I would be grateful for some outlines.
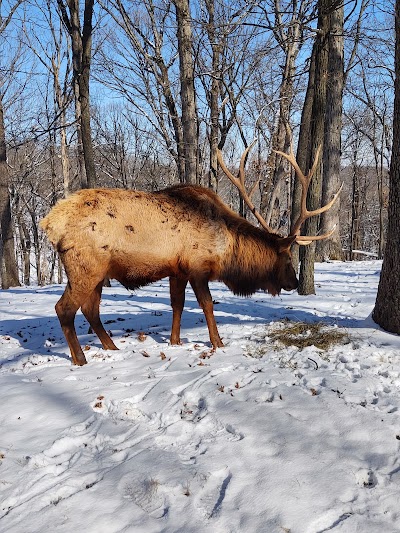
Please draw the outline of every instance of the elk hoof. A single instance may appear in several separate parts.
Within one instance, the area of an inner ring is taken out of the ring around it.
[[[78,366],[82,366],[88,363],[85,357],[82,352],[82,354],[81,355],[73,357],[72,364]]]

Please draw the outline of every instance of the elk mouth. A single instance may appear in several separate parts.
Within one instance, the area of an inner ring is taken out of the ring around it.
[[[296,287],[282,287],[282,291],[283,290],[287,292],[291,292],[296,290],[298,288]]]
[[[298,282],[296,279],[296,283],[295,283],[288,285],[282,286],[282,290],[289,292],[290,292],[297,289],[298,287]]]

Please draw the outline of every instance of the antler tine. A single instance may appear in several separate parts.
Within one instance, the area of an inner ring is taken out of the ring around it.
[[[299,233],[301,226],[308,216],[308,212],[306,204],[308,188],[311,179],[310,174],[307,176],[302,172],[298,164],[293,151],[292,141],[290,144],[290,154],[280,151],[276,151],[277,154],[285,158],[291,165],[294,168],[296,175],[300,181],[302,186],[301,193],[301,201],[300,199],[301,210],[300,214],[294,225],[290,234],[292,235],[296,235]]]
[[[309,211],[306,204],[309,185],[318,165],[321,149],[321,145],[318,146],[315,158],[310,171],[307,175],[302,172],[297,162],[293,152],[292,143],[290,143],[290,153],[288,154],[277,150],[276,153],[282,156],[291,164],[295,171],[296,175],[299,179],[302,185],[300,207],[300,214],[293,226],[290,233],[291,236],[296,236],[296,242],[300,245],[307,245],[314,241],[326,239],[332,235],[336,227],[323,235],[311,236],[303,236],[299,235],[301,227],[305,220],[313,216],[318,215],[330,209],[337,199],[343,187],[343,183],[332,199],[326,205],[314,210]]]
[[[308,177],[308,179],[310,182],[317,168],[319,161],[319,157],[321,152],[322,146],[320,143],[317,148],[313,164],[311,169],[309,172]]]
[[[244,168],[246,156],[256,141],[253,141],[246,149],[244,153],[241,158],[239,173],[240,179],[232,174],[228,169],[223,160],[222,154],[221,150],[217,149],[217,158],[220,166],[222,170],[238,190],[242,198],[261,226],[268,232],[272,232],[273,231],[258,211],[251,200],[251,196],[254,192],[255,188],[254,185],[249,195],[245,189],[244,180]]]
[[[260,182],[260,178],[258,178],[253,185],[249,193],[248,194],[249,198],[251,199]]]
[[[250,151],[256,143],[258,139],[254,139],[251,144],[247,147],[243,153],[240,161],[239,170],[239,177],[241,184],[242,182],[243,188],[245,185],[245,167],[247,156]]]
[[[324,234],[315,236],[297,235],[296,240],[297,244],[302,245],[306,245],[310,244],[314,241],[326,239],[332,235],[336,229],[336,225],[334,225],[332,229],[328,232]]]

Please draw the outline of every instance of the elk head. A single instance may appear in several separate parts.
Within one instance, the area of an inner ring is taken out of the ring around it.
[[[314,241],[325,239],[332,235],[336,227],[323,235],[307,236],[300,235],[302,224],[310,217],[321,214],[331,208],[341,192],[343,184],[330,202],[318,209],[309,211],[306,204],[308,188],[317,167],[320,150],[319,146],[315,160],[307,176],[302,172],[294,156],[292,145],[290,145],[290,154],[279,151],[275,152],[287,160],[294,169],[295,173],[301,184],[301,207],[299,216],[292,226],[288,237],[276,236],[276,244],[277,258],[274,270],[274,282],[268,283],[262,288],[274,295],[279,293],[278,287],[289,291],[298,288],[298,282],[294,268],[292,264],[291,247],[294,242],[300,245],[307,245]],[[234,176],[229,170],[223,160],[221,150],[217,151],[218,161],[222,170],[238,190],[242,198],[261,226],[267,233],[276,235],[256,208],[251,198],[259,182],[259,178],[248,193],[245,186],[245,165],[247,156],[256,141],[252,142],[245,150],[240,161],[238,176]]]

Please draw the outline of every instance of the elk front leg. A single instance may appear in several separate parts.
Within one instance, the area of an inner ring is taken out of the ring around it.
[[[181,344],[180,336],[181,318],[184,306],[185,298],[185,291],[188,281],[187,279],[183,279],[174,277],[169,277],[170,287],[170,297],[173,314],[170,342],[173,345]]]
[[[71,353],[73,364],[81,366],[87,363],[87,362],[77,337],[74,322],[77,310],[79,309],[80,305],[72,296],[72,290],[70,284],[68,283],[63,295],[57,303],[55,309]]]
[[[103,279],[96,287],[87,300],[82,304],[81,308],[82,312],[88,321],[92,329],[98,337],[104,349],[115,350],[119,350],[106,331],[100,319],[99,309],[103,284]]]
[[[206,319],[211,343],[214,349],[219,347],[223,347],[224,345],[219,335],[213,311],[213,303],[207,280],[205,279],[191,279],[190,282],[199,304],[203,311]]]

